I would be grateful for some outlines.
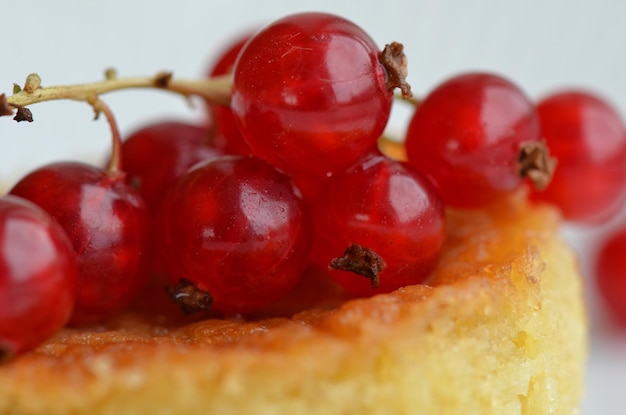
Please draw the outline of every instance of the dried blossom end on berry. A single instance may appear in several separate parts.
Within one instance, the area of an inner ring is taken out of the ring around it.
[[[192,282],[186,279],[182,278],[179,283],[171,287],[166,288],[170,301],[179,306],[184,314],[188,315],[209,310],[213,302],[213,299],[209,293],[200,289]]]
[[[11,359],[12,355],[10,347],[8,345],[4,345],[0,343],[0,364],[7,361]]]
[[[345,250],[343,256],[339,258],[335,258],[330,261],[329,266],[330,270],[339,270],[352,272],[367,278],[371,280],[371,287],[375,289],[380,287],[380,274],[386,265],[382,258],[374,251],[368,248],[353,243]]]
[[[521,147],[518,159],[518,171],[521,178],[529,178],[536,190],[542,190],[546,188],[550,182],[554,173],[557,164],[557,160],[550,156],[549,150],[544,140],[528,142]]]
[[[400,88],[403,99],[410,99],[413,95],[411,89],[411,87],[406,80],[408,72],[407,67],[407,58],[403,51],[404,48],[402,44],[397,42],[393,42],[386,45],[379,57],[380,62],[384,67],[387,73],[387,86],[389,90]]]

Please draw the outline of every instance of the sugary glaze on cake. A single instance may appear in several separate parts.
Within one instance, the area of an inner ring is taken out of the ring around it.
[[[161,291],[155,291],[156,300],[150,300],[98,327],[66,329],[35,351],[0,366],[0,413],[10,414],[281,414],[285,413],[341,414],[577,414],[581,397],[586,349],[586,323],[576,259],[559,235],[560,216],[549,206],[531,207],[518,195],[488,211],[448,212],[449,235],[440,265],[427,285],[415,285],[368,299],[345,299],[332,283],[308,276],[290,297],[252,320],[210,318],[188,320],[160,301]]]

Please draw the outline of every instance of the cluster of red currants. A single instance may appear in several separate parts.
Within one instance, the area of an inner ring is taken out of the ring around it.
[[[542,138],[558,164],[550,181],[540,188],[529,186],[529,196],[532,201],[549,203],[557,206],[569,223],[585,227],[603,225],[625,209],[626,193],[626,129],[621,115],[606,99],[590,91],[581,89],[565,89],[546,96],[531,106],[521,93],[512,93],[512,86],[501,79],[486,74],[466,74],[448,80],[434,90],[418,105],[405,139],[409,162],[432,178],[446,205],[468,208],[479,207],[489,202],[497,191],[514,189],[520,179],[511,175],[515,152],[523,143]],[[626,224],[619,228],[613,229],[601,243],[595,258],[595,274],[589,276],[595,285],[607,311],[619,325],[626,326]],[[550,160],[534,160],[542,165]],[[530,172],[529,178],[538,173]],[[523,168],[524,161],[517,165]]]
[[[128,136],[107,170],[75,162],[57,163],[40,168],[20,180],[0,202],[0,353],[16,354],[34,347],[65,324],[79,325],[105,319],[130,304],[153,274],[167,276],[172,298],[187,311],[210,309],[227,314],[252,312],[288,294],[308,266],[322,269],[353,295],[366,296],[424,282],[437,263],[446,236],[444,206],[469,209],[480,208],[520,188],[527,178],[544,188],[554,164],[545,151],[544,138],[561,165],[545,192],[531,195],[558,204],[570,220],[598,220],[621,203],[625,191],[617,187],[626,174],[626,143],[620,119],[606,103],[585,92],[570,92],[554,95],[534,105],[516,85],[497,75],[485,73],[462,74],[444,82],[418,103],[405,138],[407,162],[383,155],[377,145],[388,121],[396,87],[409,97],[402,46],[393,42],[381,51],[362,29],[342,17],[321,13],[303,13],[282,18],[231,46],[216,63],[209,75],[232,74],[232,96],[230,106],[208,103],[210,123],[202,126],[179,122],[157,122]]]

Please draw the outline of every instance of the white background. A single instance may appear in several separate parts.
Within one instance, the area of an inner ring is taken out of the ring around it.
[[[232,0],[196,2],[184,0],[110,1],[33,0],[26,2],[2,0],[0,7],[2,42],[0,57],[0,92],[10,93],[14,82],[21,84],[29,72],[39,72],[45,85],[95,81],[101,79],[104,69],[115,66],[120,76],[151,75],[161,70],[172,70],[177,77],[201,77],[212,57],[233,35],[296,11],[319,10],[343,15],[362,26],[380,45],[395,40],[404,43],[409,60],[409,80],[419,97],[443,79],[460,71],[481,69],[502,73],[522,87],[534,99],[556,88],[567,86],[580,86],[594,90],[611,100],[623,114],[626,109],[626,1],[531,0],[511,2],[494,0],[472,1],[428,1],[424,0],[343,2],[339,0],[295,1],[245,1]],[[75,158],[97,161],[103,158],[109,142],[109,131],[104,120],[93,122],[90,108],[82,103],[55,102],[33,105],[34,123],[15,123],[9,118],[0,119],[0,184],[6,186],[37,165],[52,160]],[[587,393],[583,414],[621,414],[626,401],[626,336],[607,323],[595,297],[590,268],[597,239],[606,231],[605,227],[601,229],[566,229],[565,233],[581,254],[581,263],[587,279],[592,325],[592,354],[589,362]],[[126,91],[109,94],[103,98],[113,109],[123,132],[160,117],[181,117],[198,120],[202,112],[200,108],[192,109],[180,98],[159,91]],[[407,115],[395,110],[391,127],[401,132]]]

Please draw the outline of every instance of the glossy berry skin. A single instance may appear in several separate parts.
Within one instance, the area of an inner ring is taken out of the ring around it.
[[[32,172],[20,180],[9,193],[28,199],[41,207],[60,223],[69,236],[78,257],[79,274],[75,307],[70,323],[75,324],[91,323],[105,319],[126,306],[139,293],[147,278],[146,252],[150,238],[149,229],[150,215],[141,197],[124,180],[123,173],[108,173],[94,166],[77,162],[60,162],[44,166]]]
[[[216,131],[213,140],[214,145],[225,153],[246,155],[251,154],[251,150],[242,135],[238,127],[230,106],[208,103],[209,110],[211,115],[210,120],[215,126]],[[219,56],[208,72],[208,76],[212,77],[232,74],[233,69],[237,56],[244,45],[251,35],[246,35],[237,39],[224,50]]]
[[[67,234],[47,213],[28,201],[12,196],[0,197],[0,359],[19,354],[34,348],[44,341],[65,325],[69,318],[73,307],[78,270],[76,257]]]
[[[374,250],[387,265],[380,274],[380,287],[374,290],[371,286],[371,280],[353,272],[333,270],[328,274],[350,292],[359,296],[367,296],[383,292],[388,292],[407,285],[423,283],[438,262],[440,251],[445,239],[445,221],[443,204],[434,188],[428,179],[408,164],[376,154],[351,171],[331,177],[326,188],[317,199],[313,209],[314,239],[311,258],[314,264],[326,270],[332,258],[341,257],[347,247],[353,243]]]
[[[451,78],[439,85],[418,105],[408,127],[406,138],[406,149],[409,163],[428,176],[437,187],[445,203],[456,207],[475,208],[491,203],[519,186],[523,182],[518,173],[517,161],[522,144],[539,139],[539,119],[533,105],[526,96],[516,85],[497,75],[486,73],[466,73]]]
[[[626,194],[626,136],[624,123],[619,114],[609,103],[595,94],[579,90],[564,90],[547,96],[536,104],[541,123],[541,132],[553,154],[558,160],[558,165],[551,183],[543,192],[532,193],[534,199],[546,201],[559,206],[567,220],[584,224],[600,223],[612,217],[622,207]]]
[[[603,301],[605,308],[619,325],[626,327],[626,254],[626,229],[619,229],[608,236],[606,240],[601,244],[598,255],[596,259],[596,276],[595,280],[599,295]]]
[[[159,251],[173,282],[185,279],[192,282],[200,289],[209,293],[213,300],[212,309],[225,313],[248,313],[284,296],[298,281],[308,259],[310,243],[310,218],[305,211],[302,199],[296,195],[290,178],[260,159],[246,156],[229,156],[196,165],[184,175],[165,199],[156,222]]]
[[[207,130],[202,127],[181,121],[162,121],[147,125],[135,131],[124,140],[122,147],[122,165],[126,174],[127,182],[137,189],[151,212],[156,213],[161,200],[168,189],[183,173],[196,163],[221,156],[223,152],[207,145]]]
[[[379,60],[380,52],[371,38],[360,28],[353,23],[340,17],[322,13],[301,13],[283,18],[266,27],[252,37],[241,52],[235,66],[231,106],[243,135],[255,155],[266,160],[290,174],[324,174],[345,169],[369,151],[383,132],[390,114],[392,94],[386,84],[386,72]]]

